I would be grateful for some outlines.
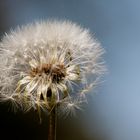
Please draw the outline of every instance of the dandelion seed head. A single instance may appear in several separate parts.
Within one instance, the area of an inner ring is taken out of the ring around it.
[[[37,22],[20,27],[10,33],[5,35],[2,40],[0,44],[0,73],[1,71],[0,79],[0,94],[6,96],[0,99],[4,102],[5,98],[10,99],[10,97],[21,106],[24,110],[28,110],[31,108],[37,109],[38,108],[44,109],[51,111],[54,106],[59,105],[67,113],[68,113],[75,108],[80,110],[79,103],[81,104],[86,97],[87,96],[82,96],[92,88],[92,85],[96,85],[96,81],[104,72],[104,62],[102,58],[104,51],[97,40],[90,34],[89,30],[83,28],[76,24],[69,21],[57,21],[45,21]]]

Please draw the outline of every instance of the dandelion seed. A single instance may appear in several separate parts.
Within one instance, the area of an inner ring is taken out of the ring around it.
[[[104,64],[102,59],[102,55],[104,52],[99,43],[94,38],[87,29],[83,29],[78,25],[69,21],[41,21],[18,28],[10,33],[4,36],[0,45],[0,89],[1,101],[5,101],[6,99],[14,101],[14,106],[16,102],[24,110],[29,110],[32,108],[40,110],[48,110],[48,112],[51,112],[55,106],[59,106],[59,109],[64,111],[67,117],[68,113],[75,112],[75,109],[80,109],[81,103],[86,100],[85,93],[88,93],[89,89],[96,85],[96,81],[104,72]]]

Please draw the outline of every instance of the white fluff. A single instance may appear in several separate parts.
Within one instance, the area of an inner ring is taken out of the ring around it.
[[[58,107],[67,113],[70,112],[69,109],[74,107],[78,108],[77,104],[81,103],[84,97],[85,101],[85,93],[87,93],[96,82],[103,73],[104,71],[104,63],[101,57],[104,51],[101,47],[99,42],[91,35],[87,29],[83,29],[78,25],[69,21],[57,21],[45,21],[37,22],[18,28],[14,31],[12,31],[4,36],[0,44],[0,87],[1,101],[5,101],[10,100],[17,104],[24,109],[28,110],[32,107],[36,109],[41,108],[46,108],[49,112],[54,106],[58,105]],[[44,71],[48,71],[50,72],[46,74]]]

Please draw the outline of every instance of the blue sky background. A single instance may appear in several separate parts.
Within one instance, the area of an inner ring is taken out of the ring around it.
[[[95,35],[107,52],[104,56],[108,69],[108,73],[103,79],[105,82],[97,89],[97,93],[92,96],[93,98],[89,100],[89,103],[83,116],[82,120],[85,128],[85,132],[88,136],[87,139],[92,140],[93,135],[96,135],[96,133],[100,133],[106,136],[108,140],[140,140],[140,1],[138,0],[32,0],[28,1],[26,0],[22,1],[18,0],[7,0],[3,1],[0,1],[0,16],[2,20],[0,21],[1,27],[1,31],[0,35],[7,31],[11,28],[40,19],[58,18],[59,19],[68,19],[78,23],[85,27],[90,29]]]

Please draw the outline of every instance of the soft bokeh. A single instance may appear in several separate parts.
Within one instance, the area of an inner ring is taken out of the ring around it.
[[[64,19],[68,19],[78,23],[85,27],[90,29],[95,35],[105,49],[106,50],[105,59],[108,69],[108,73],[103,79],[104,81],[96,91],[93,90],[92,98],[89,98],[89,104],[84,107],[85,111],[81,112],[78,112],[77,117],[74,117],[66,119],[60,118],[58,124],[58,133],[57,138],[63,140],[78,140],[76,139],[85,140],[140,140],[140,73],[140,20],[140,0],[29,0],[0,0],[0,36],[7,32],[12,28],[14,28],[18,25],[22,25],[40,19],[47,19],[51,18]],[[0,127],[1,135],[6,137],[5,139],[11,138],[27,140],[32,139],[36,140],[40,139],[45,140],[47,133],[47,119],[44,120],[43,124],[38,124],[36,113],[32,112],[24,115],[20,112],[16,114],[11,113],[7,111],[7,105],[1,105],[0,112]],[[46,114],[43,114],[43,118],[45,118]]]

